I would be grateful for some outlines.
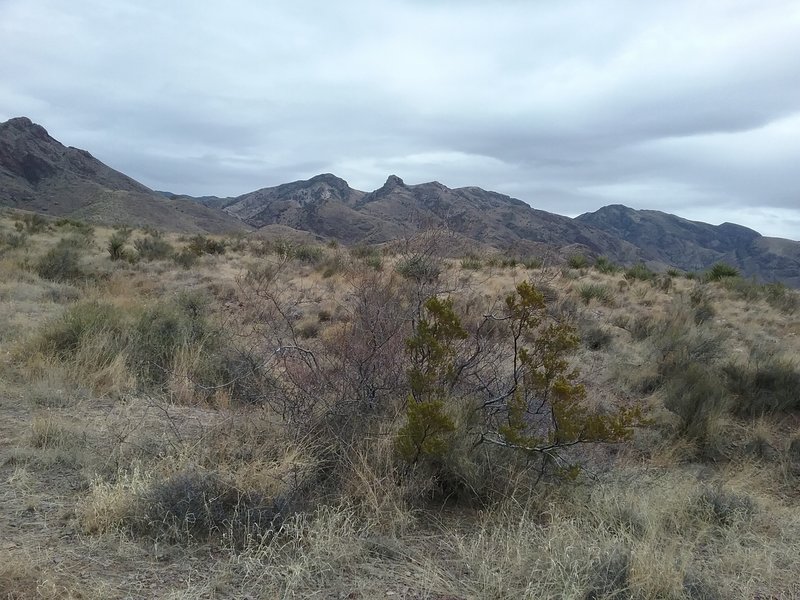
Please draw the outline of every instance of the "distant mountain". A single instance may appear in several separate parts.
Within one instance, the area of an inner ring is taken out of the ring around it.
[[[474,187],[451,189],[437,182],[408,185],[392,174],[381,188],[369,193],[353,189],[342,179],[330,174],[322,174],[307,180],[262,189],[227,201],[211,200],[212,204],[258,228],[271,224],[279,224],[333,238],[346,243],[378,243],[408,236],[430,227],[446,226],[462,238],[518,254],[539,254],[555,249],[607,254],[616,260],[630,262],[641,257],[637,248],[598,229],[576,222],[570,218],[534,209],[524,202],[504,195]]]
[[[218,232],[247,230],[248,226],[225,213],[185,199],[165,197],[97,160],[87,151],[65,146],[50,136],[43,127],[24,117],[18,117],[0,124],[0,205],[61,216],[67,216],[94,222],[121,223],[137,226],[147,225],[188,232]]]
[[[662,212],[612,205],[574,219],[535,209],[521,200],[475,187],[451,189],[437,182],[408,185],[392,174],[381,188],[368,193],[351,188],[345,180],[330,174],[265,188],[233,198],[194,197],[152,190],[94,158],[87,151],[61,145],[40,126],[21,116],[0,124],[0,205],[99,222],[152,226],[186,232],[219,232],[251,230],[268,237],[285,236],[299,240],[337,240],[345,244],[386,242],[406,238],[431,227],[447,227],[453,234],[451,252],[455,254],[494,248],[515,256],[581,253],[605,256],[624,265],[643,260],[656,269],[672,266],[687,270],[704,270],[720,260],[738,267],[746,275],[800,287],[800,242],[766,237],[745,227],[728,223],[717,226],[695,222]]]
[[[764,281],[781,281],[800,288],[800,242],[766,237],[751,229],[731,223],[724,223],[718,226],[687,220],[670,214],[652,210],[636,210],[620,205],[612,205],[576,217],[576,221],[605,231],[640,248],[648,260],[690,271],[698,271],[706,269],[717,262],[724,262],[737,267],[747,276],[754,276]]]

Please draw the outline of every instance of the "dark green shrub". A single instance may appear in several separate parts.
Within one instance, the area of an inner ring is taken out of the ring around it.
[[[734,267],[725,263],[720,262],[713,265],[709,271],[705,274],[705,278],[710,281],[719,281],[726,278],[736,277],[740,277],[740,271]]]
[[[107,247],[111,261],[115,261],[125,259],[127,254],[126,252],[125,245],[131,232],[117,231],[110,237]]]
[[[162,238],[160,234],[154,235],[151,234],[143,238],[140,238],[134,241],[134,246],[140,258],[146,261],[161,260],[167,259],[173,254],[174,250],[171,244]]]

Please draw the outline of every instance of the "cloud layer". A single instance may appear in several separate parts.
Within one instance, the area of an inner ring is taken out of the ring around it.
[[[330,170],[366,191],[380,186],[390,172],[414,183],[436,179],[450,186],[474,185],[507,193],[544,209],[572,216],[611,203],[662,210],[715,223],[732,220],[770,234],[800,240],[800,4],[789,0],[678,0],[658,5],[630,0],[567,0],[557,3],[508,1],[489,3],[473,0],[320,2],[186,1],[0,0],[0,119],[28,115],[66,144],[87,148],[104,161],[154,188],[200,195],[233,195]]]

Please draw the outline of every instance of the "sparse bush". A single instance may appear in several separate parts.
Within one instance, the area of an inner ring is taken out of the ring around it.
[[[709,431],[714,421],[727,411],[727,396],[724,382],[713,369],[698,362],[685,363],[681,369],[673,369],[667,376],[667,385],[664,403],[666,408],[681,418],[681,434],[699,443],[702,448],[706,448],[710,442]]]
[[[529,270],[538,269],[542,267],[544,263],[542,259],[538,257],[527,257],[521,261],[524,267]]]
[[[225,253],[226,245],[224,241],[216,240],[200,234],[197,234],[191,238],[187,247],[188,251],[193,253],[197,256],[200,256],[204,254],[217,255],[221,255]]]
[[[36,262],[34,269],[41,278],[59,282],[73,281],[81,278],[85,275],[81,265],[80,254],[73,241],[68,238],[64,238]]]
[[[718,278],[720,285],[737,297],[749,302],[754,302],[760,300],[764,297],[764,288],[753,279],[748,280],[741,277],[731,277]]]
[[[196,265],[198,261],[198,255],[186,247],[172,257],[175,263],[184,269],[189,269]]]
[[[395,270],[404,278],[419,282],[424,282],[435,281],[439,276],[441,272],[440,260],[422,255],[416,255],[401,260],[395,265]]]
[[[20,231],[24,231],[31,235],[43,232],[47,228],[48,222],[41,214],[25,214],[21,216],[20,220],[15,223],[15,227]]]
[[[768,303],[772,306],[785,313],[790,314],[795,313],[800,305],[800,295],[794,290],[788,289],[784,284],[778,283],[770,283],[763,286],[764,292]]]
[[[221,334],[206,320],[204,300],[196,295],[182,294],[172,301],[160,303],[147,308],[139,317],[133,328],[129,355],[140,379],[149,384],[164,385],[177,367],[175,361],[184,351],[189,351],[191,364],[182,366],[188,370],[186,376],[191,378],[193,384],[209,386],[221,383],[225,378],[222,366],[222,358],[218,353],[222,344]]]
[[[171,244],[161,237],[160,234],[150,234],[143,238],[140,238],[134,241],[134,246],[140,258],[146,261],[161,260],[167,259],[173,254],[174,250]]]
[[[101,368],[112,361],[118,353],[124,351],[128,337],[128,331],[125,316],[119,309],[110,304],[95,302],[86,302],[70,306],[61,317],[48,324],[38,338],[38,348],[47,355],[54,356],[65,362],[71,360],[85,347],[95,344],[105,349],[102,355],[97,357],[98,362],[95,367]]]
[[[755,417],[772,413],[780,413],[800,409],[800,371],[791,363],[773,355],[758,356],[748,366],[730,362],[724,368],[728,389],[733,397],[733,411],[740,416]]]
[[[595,259],[594,267],[598,272],[606,274],[611,274],[617,272],[619,268],[605,256],[600,256]]]
[[[585,304],[589,304],[594,299],[606,306],[611,306],[614,302],[614,295],[612,291],[607,285],[599,284],[593,284],[587,283],[578,287],[578,294]]]
[[[739,277],[740,271],[734,267],[725,263],[720,262],[713,265],[709,271],[705,274],[705,278],[709,281],[719,281],[726,278]]]
[[[107,247],[111,261],[121,260],[126,258],[126,254],[125,245],[129,238],[130,234],[130,230],[118,230],[110,238]]]
[[[638,263],[628,269],[627,269],[624,275],[625,279],[628,280],[651,281],[655,278],[656,274],[643,263]]]
[[[651,281],[652,286],[657,289],[663,292],[668,292],[672,289],[673,283],[672,277],[668,275],[664,274],[659,274],[653,279]]]
[[[324,259],[324,252],[322,248],[318,246],[313,246],[306,244],[301,244],[291,249],[290,256],[302,263],[309,264],[318,264]]]
[[[23,248],[28,245],[29,235],[24,232],[18,232],[16,233],[0,233],[0,246],[4,245],[13,249]]]
[[[588,260],[583,254],[579,253],[575,253],[570,255],[567,259],[567,264],[570,268],[575,269],[582,269],[588,267]]]
[[[613,338],[611,334],[600,326],[593,326],[582,332],[581,339],[585,346],[591,350],[595,351],[605,348],[610,345]]]
[[[482,263],[477,257],[473,256],[467,256],[461,260],[460,264],[462,269],[467,270],[478,270],[482,268]]]
[[[55,227],[72,229],[77,234],[90,238],[94,236],[94,227],[88,223],[82,221],[66,218],[60,218],[54,222]]]
[[[729,527],[739,521],[749,519],[757,513],[758,507],[751,497],[718,486],[716,487],[706,487],[695,500],[695,512],[702,519],[718,526]]]
[[[288,514],[289,506],[284,498],[267,499],[254,492],[241,490],[217,473],[192,469],[177,472],[163,480],[154,480],[132,500],[133,506],[123,525],[128,525],[134,533],[185,543],[197,540],[205,540],[218,535],[232,535],[241,541],[246,535],[261,534],[277,529]]]
[[[322,277],[327,279],[346,270],[347,266],[342,257],[338,253],[319,263],[317,268],[322,271]]]

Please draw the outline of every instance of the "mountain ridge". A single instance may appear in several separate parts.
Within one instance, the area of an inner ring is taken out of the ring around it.
[[[712,225],[653,210],[636,210],[617,203],[572,218],[540,210],[522,200],[474,186],[450,188],[437,181],[409,185],[396,175],[389,175],[381,187],[370,192],[352,189],[346,180],[327,172],[305,179],[263,188],[234,197],[198,197],[153,190],[98,160],[85,150],[66,146],[49,136],[45,128],[23,116],[0,123],[0,205],[100,222],[148,225],[188,232],[265,231],[305,231],[315,239],[332,239],[346,244],[381,243],[411,236],[430,227],[447,227],[476,248],[489,247],[517,256],[581,252],[627,264],[641,261],[656,269],[673,266],[689,271],[704,270],[716,262],[728,262],[746,274],[766,281],[779,280],[800,288],[800,242],[763,236],[752,229],[733,223]]]
[[[250,229],[247,225],[223,213],[186,199],[165,197],[130,177],[104,164],[87,151],[65,145],[50,136],[45,128],[26,117],[17,117],[0,124],[0,205],[25,210],[101,223],[162,227],[178,231],[220,233],[226,231],[241,231]]]

